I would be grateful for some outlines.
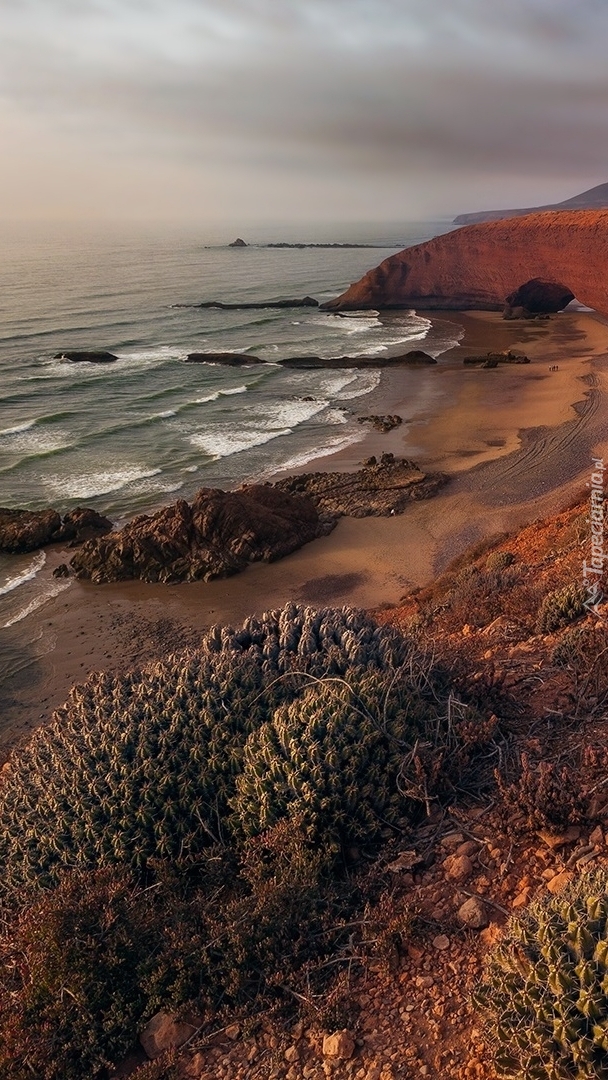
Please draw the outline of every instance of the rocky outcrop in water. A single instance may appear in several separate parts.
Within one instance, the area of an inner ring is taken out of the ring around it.
[[[382,455],[379,463],[368,465],[353,473],[330,472],[309,473],[288,477],[278,481],[275,486],[284,491],[307,496],[327,514],[339,517],[389,516],[403,512],[410,502],[433,496],[448,479],[443,474],[424,474],[413,461],[395,458],[393,454],[387,453]]]
[[[135,579],[151,582],[207,581],[237,573],[254,561],[273,561],[293,552],[304,544],[330,531],[336,522],[320,512],[311,499],[300,494],[294,495],[267,485],[256,485],[229,492],[217,489],[200,489],[191,505],[182,500],[153,514],[136,517],[121,530],[85,544],[75,555],[70,564],[78,578],[89,579],[95,583]]]
[[[595,211],[551,212],[469,226],[438,237],[395,254],[370,271],[343,294],[322,306],[324,310],[338,311],[393,308],[502,310],[508,296],[533,279],[558,285],[568,294],[573,294],[582,303],[608,315],[608,210]]]
[[[248,246],[246,242],[242,238],[238,237],[233,241],[228,246],[235,248],[243,248]]]
[[[251,310],[282,309],[306,307],[319,307],[318,301],[309,296],[299,299],[289,299],[270,301],[233,303],[216,301],[211,301],[196,303],[179,303],[171,306],[177,308],[217,309],[224,310]]]
[[[276,361],[282,366],[303,369],[315,369],[320,368],[337,369],[360,368],[380,368],[406,366],[423,366],[429,364],[437,364],[436,360],[421,350],[412,350],[407,353],[398,355],[347,356],[327,358],[314,356],[291,357]]]
[[[90,508],[78,508],[68,513],[62,518],[56,510],[50,508],[39,511],[30,511],[19,509],[0,508],[0,551],[10,553],[26,553],[55,542],[67,542],[72,546],[110,531],[113,527],[112,522]]]
[[[55,354],[54,359],[59,359],[68,360],[72,362],[84,362],[98,364],[114,363],[119,358],[110,352],[103,350],[66,350]]]
[[[388,433],[396,427],[402,424],[402,417],[396,414],[386,414],[382,415],[372,414],[373,415],[360,416],[357,418],[359,423],[363,423],[367,422],[371,424],[374,429],[382,433]]]

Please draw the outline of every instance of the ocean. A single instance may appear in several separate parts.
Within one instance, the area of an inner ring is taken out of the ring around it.
[[[369,411],[382,377],[381,356],[419,346],[437,357],[456,343],[454,326],[410,312],[364,313],[339,318],[312,308],[226,310],[176,306],[211,301],[252,303],[311,295],[321,301],[336,295],[393,252],[449,229],[447,221],[366,227],[310,236],[301,229],[252,237],[245,248],[233,248],[197,231],[75,230],[4,227],[0,290],[0,506],[35,509],[52,505],[62,513],[77,506],[89,505],[119,522],[180,497],[189,498],[201,486],[231,487],[241,482],[264,479],[279,469],[294,468],[362,439],[365,433],[356,416]],[[0,628],[15,624],[66,584],[44,575],[44,552],[25,557],[0,556]],[[279,358],[306,354],[322,356],[378,355],[376,370],[288,370],[275,364]],[[264,365],[237,368],[183,363],[188,352],[245,351],[266,360]],[[118,356],[118,362],[102,366],[54,359],[55,354],[66,349],[106,349]],[[286,241],[366,243],[373,246],[345,248],[268,248],[266,242]],[[423,393],[428,373],[417,372],[411,393]]]

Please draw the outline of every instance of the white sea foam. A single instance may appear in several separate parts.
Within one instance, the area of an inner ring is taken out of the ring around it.
[[[46,562],[46,554],[42,552],[35,556],[35,557],[27,567],[15,576],[7,579],[4,585],[0,586],[0,597],[13,591],[26,582],[33,579]]]
[[[162,419],[169,418],[176,415],[176,410],[168,410],[154,414],[150,418],[151,420],[158,419]]]
[[[279,468],[281,472],[299,468],[317,459],[340,451],[363,440],[367,434],[364,429],[345,435],[337,435],[327,440],[320,445],[297,454],[266,472],[263,476],[269,476],[277,472]]]
[[[37,610],[60,593],[71,586],[72,581],[55,581],[47,583],[44,591],[40,593],[25,607],[3,624],[2,628],[7,628],[21,621]]]
[[[55,495],[70,499],[87,499],[119,490],[136,481],[144,480],[159,474],[162,469],[145,470],[138,466],[131,466],[114,471],[103,471],[84,474],[79,477],[52,475],[45,478],[45,484]]]
[[[32,428],[38,421],[34,419],[0,430],[0,438],[11,436],[24,432]]]
[[[248,410],[247,415],[248,419],[257,417],[267,428],[280,427],[296,427],[322,412],[330,403],[328,399],[317,399],[310,402],[301,400],[286,400],[265,404]]]
[[[68,448],[73,444],[69,433],[61,429],[53,430],[38,426],[34,423],[20,426],[12,432],[4,432],[1,444],[2,451],[27,456],[34,456]]]
[[[230,396],[243,393],[247,391],[247,385],[242,385],[237,387],[228,389],[224,389],[219,391],[220,396]]]
[[[350,380],[347,385],[351,389],[344,388],[337,396],[338,400],[344,401],[351,400],[370,393],[378,386],[381,378],[381,371],[376,369],[357,373],[354,379]]]
[[[323,422],[329,424],[344,424],[348,422],[348,417],[342,409],[328,409],[323,416]]]
[[[214,458],[224,458],[267,443],[279,437],[292,434],[291,428],[269,430],[265,431],[255,430],[246,431],[241,427],[237,432],[231,427],[221,427],[212,432],[196,433],[190,436],[190,443]]]

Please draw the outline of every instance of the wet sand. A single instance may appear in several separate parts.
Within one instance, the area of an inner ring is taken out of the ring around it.
[[[71,686],[95,669],[128,670],[195,643],[202,630],[215,622],[240,622],[246,615],[293,601],[315,605],[346,603],[371,608],[390,606],[414,586],[426,583],[467,546],[486,536],[511,530],[561,509],[585,488],[592,453],[608,452],[608,412],[605,407],[608,372],[608,326],[588,314],[564,313],[546,322],[504,322],[497,313],[450,313],[444,317],[463,326],[466,338],[433,369],[433,394],[417,415],[408,416],[401,371],[386,372],[374,401],[373,412],[398,412],[409,421],[385,436],[371,431],[362,442],[314,463],[316,469],[355,469],[367,456],[388,451],[415,458],[424,468],[450,473],[451,481],[434,499],[414,504],[404,514],[394,518],[342,519],[334,532],[273,565],[254,565],[235,578],[203,584],[164,586],[132,582],[97,587],[78,581],[26,619],[2,632],[3,657],[12,674],[0,684],[0,762],[12,744],[45,720],[65,700]],[[506,365],[492,370],[463,369],[463,355],[508,348],[526,352],[533,360],[528,366]],[[45,575],[70,554],[49,549]]]

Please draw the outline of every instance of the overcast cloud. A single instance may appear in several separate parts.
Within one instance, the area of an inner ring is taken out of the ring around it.
[[[2,217],[167,218],[224,222],[412,219],[496,206],[527,205],[563,198],[608,179],[608,4],[601,0],[413,0],[0,0],[0,136],[4,150],[0,181]]]

